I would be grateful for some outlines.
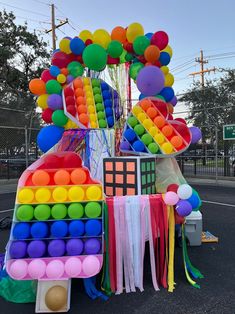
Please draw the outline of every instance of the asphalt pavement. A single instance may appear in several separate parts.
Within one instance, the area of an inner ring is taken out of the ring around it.
[[[235,273],[234,269],[235,253],[234,247],[235,231],[235,185],[227,186],[220,185],[216,186],[212,185],[206,185],[196,182],[192,183],[204,201],[213,203],[203,203],[202,207],[203,219],[203,231],[207,230],[219,237],[219,244],[204,244],[199,247],[190,247],[188,250],[191,262],[204,274],[205,278],[198,281],[201,285],[201,289],[195,289],[187,283],[184,273],[182,259],[182,252],[180,248],[176,248],[175,261],[175,276],[176,288],[173,294],[162,288],[159,293],[154,290],[152,285],[148,254],[146,254],[145,262],[144,283],[144,292],[129,293],[129,294],[124,293],[118,296],[112,295],[107,302],[99,300],[90,300],[84,291],[81,280],[73,280],[72,287],[71,306],[70,313],[97,314],[110,313],[115,314],[124,313],[143,313],[180,314],[184,313],[197,314],[201,313],[222,314],[230,314],[235,313]],[[0,314],[12,313],[11,314],[19,313],[30,314],[34,313],[35,304],[16,304],[7,302],[0,298]],[[11,192],[0,194],[0,215],[0,219],[7,215],[11,216],[12,212],[1,212],[2,211],[13,207],[14,203],[15,194]],[[9,235],[9,230],[0,231],[0,252],[3,252]]]

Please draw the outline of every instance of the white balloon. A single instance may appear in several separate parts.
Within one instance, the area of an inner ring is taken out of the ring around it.
[[[177,192],[177,193],[179,197],[179,198],[184,200],[190,198],[193,192],[192,187],[190,185],[186,184],[183,184],[179,186]]]

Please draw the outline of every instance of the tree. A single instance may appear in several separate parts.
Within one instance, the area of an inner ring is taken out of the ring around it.
[[[30,93],[28,87],[29,81],[35,77],[39,77],[43,69],[49,65],[49,55],[47,47],[47,43],[37,36],[35,32],[32,33],[27,30],[27,24],[21,25],[15,25],[15,17],[12,12],[8,13],[5,10],[0,12],[0,92],[0,126],[5,125],[17,127],[39,127],[40,121],[39,116],[35,111],[35,99]],[[19,131],[16,130],[10,141],[12,147],[13,147],[19,144]],[[3,129],[0,129],[0,143],[7,140]],[[2,108],[9,108],[7,110]]]

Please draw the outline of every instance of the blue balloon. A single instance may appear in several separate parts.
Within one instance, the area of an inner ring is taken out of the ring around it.
[[[150,41],[153,35],[153,33],[149,32],[150,33],[146,33],[145,35]]]
[[[97,236],[101,234],[102,226],[101,222],[99,220],[95,219],[91,219],[87,221],[85,227],[86,234],[89,236]]]
[[[83,221],[79,220],[76,220],[72,221],[69,225],[69,232],[72,237],[76,237],[81,236],[84,234],[85,229]]]
[[[124,137],[125,137],[127,141],[132,142],[136,139],[136,133],[131,129],[126,129],[126,131],[124,133]]]
[[[170,63],[170,59],[171,59],[169,54],[166,52],[161,52],[160,55],[159,60],[162,66],[165,66],[169,64]]]
[[[101,82],[101,87],[102,91],[105,90],[109,90],[110,87],[109,86],[106,82]]]
[[[186,200],[192,205],[193,210],[199,207],[200,203],[201,203],[200,198],[196,192],[194,191],[190,198]]]
[[[113,116],[113,111],[111,107],[107,107],[105,110],[106,116],[108,117],[109,116]]]
[[[161,90],[160,95],[163,96],[166,102],[170,102],[174,96],[174,90],[170,87],[165,87]]]
[[[80,38],[76,37],[74,38],[70,41],[70,48],[72,52],[76,55],[81,55],[84,49],[85,49],[85,45],[83,41]]]
[[[64,130],[64,128],[53,125],[52,125],[42,128],[38,134],[37,139],[37,143],[42,152],[46,152],[50,149],[56,144],[57,144],[62,137]]]
[[[114,123],[114,119],[113,116],[109,116],[107,119],[107,122],[109,127],[113,127]]]
[[[22,222],[18,223],[14,226],[13,231],[13,237],[16,239],[23,240],[21,239],[26,239],[30,237],[30,224],[25,222]]]
[[[31,227],[31,234],[33,238],[42,239],[40,238],[45,238],[48,234],[48,227],[46,223],[44,222],[35,222],[37,223],[33,223]]]
[[[145,151],[145,146],[143,142],[139,140],[135,141],[132,145],[133,149],[135,149],[133,150],[137,152],[141,152]]]
[[[64,221],[58,221],[54,222],[51,226],[51,232],[52,236],[58,238],[62,238],[66,236],[68,231],[68,227],[66,222]]]
[[[105,107],[112,107],[112,101],[110,99],[106,99],[104,102]]]
[[[145,95],[141,93],[139,96],[139,100],[141,100],[147,97],[146,95],[145,97]]]
[[[106,90],[102,91],[103,100],[104,99],[111,99],[112,95],[111,94],[108,90]]]
[[[61,72],[60,68],[54,65],[50,66],[49,73],[50,71],[50,73],[53,77],[57,77]]]

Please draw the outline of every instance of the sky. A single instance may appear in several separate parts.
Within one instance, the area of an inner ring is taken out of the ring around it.
[[[61,0],[63,1],[55,0],[57,23],[60,19],[69,18],[69,24],[62,27],[56,31],[58,41],[65,36],[73,36],[78,35],[81,30],[86,29],[93,31],[100,28],[105,29],[110,32],[114,27],[119,25],[125,27],[134,22],[138,22],[142,24],[146,33],[162,30],[168,33],[169,39],[169,43],[173,50],[173,56],[169,67],[172,73],[175,77],[174,89],[176,94],[180,94],[187,90],[194,80],[198,80],[199,76],[194,78],[188,75],[192,72],[201,70],[199,64],[195,62],[195,58],[199,57],[201,48],[209,61],[204,68],[235,68],[235,0],[183,0],[137,0],[133,1],[127,0],[112,1],[110,0]],[[40,31],[50,28],[50,5],[51,1],[43,0],[4,0],[0,2],[0,10],[4,8],[8,11],[13,11],[17,18],[16,23],[23,23],[26,19],[30,30],[36,29]],[[221,72],[205,74],[205,78],[212,79],[221,76]],[[43,34],[44,39],[51,44],[51,35]]]

